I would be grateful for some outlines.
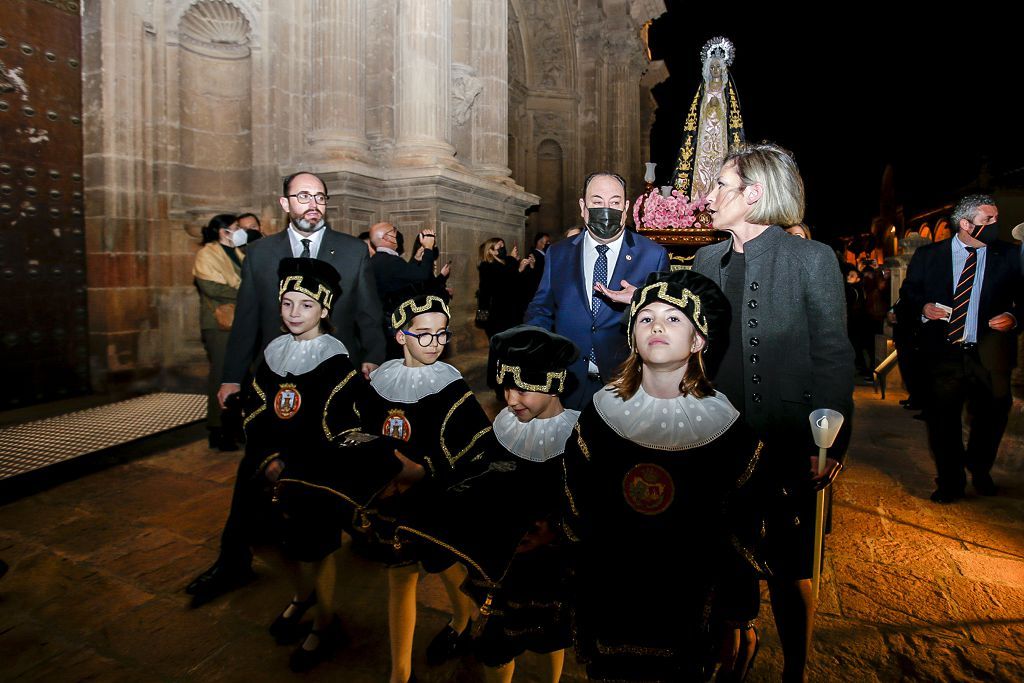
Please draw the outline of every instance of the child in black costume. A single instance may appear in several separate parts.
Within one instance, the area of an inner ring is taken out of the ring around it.
[[[724,654],[720,677],[741,679],[747,666],[735,649],[758,612],[756,577],[760,568],[751,550],[759,528],[751,496],[760,445],[749,436],[728,398],[714,391],[703,370],[703,352],[715,349],[728,325],[729,306],[718,286],[691,270],[652,274],[632,298],[626,335],[632,352],[611,383],[598,392],[583,413],[566,449],[566,532],[577,541],[575,615],[577,653],[591,678],[600,680],[701,681],[710,676],[707,661],[719,647]],[[712,643],[712,612],[726,624]]]
[[[497,415],[493,427],[495,440],[486,458],[467,469],[467,476],[441,493],[421,514],[397,530],[402,542],[426,541],[420,551],[425,566],[454,554],[471,568],[465,587],[480,607],[480,617],[473,634],[473,653],[485,667],[485,680],[508,682],[513,678],[515,658],[527,650],[547,655],[545,679],[554,683],[560,678],[565,648],[570,642],[566,565],[563,547],[553,541],[562,499],[562,452],[580,413],[563,408],[559,397],[566,390],[567,368],[579,355],[572,341],[536,327],[518,326],[491,337],[490,378],[504,391],[508,408]]]
[[[254,476],[261,476],[272,482],[304,470],[309,464],[332,453],[337,437],[359,430],[359,422],[352,405],[365,388],[365,382],[351,362],[344,344],[328,333],[330,308],[340,292],[340,276],[330,264],[312,258],[285,258],[279,265],[281,317],[288,332],[269,343],[247,393],[244,406],[247,456],[257,451],[259,466]],[[339,640],[339,628],[332,604],[335,568],[333,554],[340,546],[340,526],[332,521],[344,514],[333,500],[309,496],[289,496],[284,504],[279,506],[275,530],[278,542],[287,561],[295,591],[294,600],[271,625],[271,632],[281,644],[302,639],[301,617],[311,607],[315,607],[313,629],[290,658],[293,670],[307,670],[326,657]]]
[[[411,662],[416,613],[416,593],[419,577],[419,562],[409,552],[397,557],[390,543],[396,519],[418,507],[422,490],[445,485],[467,464],[480,457],[491,438],[489,421],[458,369],[439,360],[451,336],[448,328],[450,316],[444,297],[432,294],[416,294],[399,300],[390,321],[404,358],[387,361],[371,374],[370,389],[359,401],[357,409],[366,433],[381,434],[397,441],[402,453],[423,466],[427,481],[380,503],[374,522],[374,531],[387,539],[385,562],[388,566],[389,603],[388,607],[393,683],[404,683],[412,677]],[[458,588],[465,577],[465,568],[450,562],[445,567],[435,567],[454,607],[452,619],[427,647],[427,663],[436,664],[465,651],[473,605]]]

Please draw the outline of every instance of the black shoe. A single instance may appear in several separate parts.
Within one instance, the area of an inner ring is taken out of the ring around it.
[[[195,579],[186,587],[185,592],[193,596],[192,607],[198,607],[222,595],[247,584],[254,580],[257,576],[249,566],[229,566],[218,561]]]
[[[940,488],[932,492],[930,496],[930,500],[937,503],[944,504],[952,503],[963,497],[963,492],[958,493]]]
[[[335,652],[341,648],[347,639],[341,627],[339,618],[335,617],[329,625],[322,629],[313,629],[303,644],[293,651],[289,661],[289,667],[293,672],[302,673],[309,671],[322,662],[327,660],[334,656]],[[304,647],[309,637],[315,637],[317,642],[313,649],[308,649]]]
[[[972,476],[972,483],[974,488],[979,495],[986,496],[993,496],[998,495],[998,488],[988,473],[976,474]]]
[[[226,430],[219,428],[214,428],[210,430],[208,440],[209,448],[224,452],[231,452],[239,450],[239,447],[232,435]]]
[[[315,590],[304,600],[292,600],[289,605],[294,607],[290,616],[286,616],[283,611],[268,628],[278,645],[293,644],[302,638],[306,633],[307,629],[302,626],[302,619],[309,608],[316,604],[317,600]]]
[[[470,620],[461,634],[455,631],[450,624],[446,624],[442,629],[432,640],[426,649],[426,662],[432,666],[437,666],[452,658],[468,653],[471,639],[472,622]]]

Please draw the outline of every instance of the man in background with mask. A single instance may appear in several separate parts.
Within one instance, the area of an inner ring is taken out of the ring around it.
[[[282,334],[279,295],[278,265],[283,258],[316,258],[330,263],[341,275],[341,294],[332,307],[330,320],[335,330],[333,334],[345,345],[354,365],[366,376],[385,359],[385,342],[382,323],[382,310],[366,245],[356,237],[332,230],[327,224],[325,214],[328,198],[324,181],[312,172],[298,172],[284,179],[279,205],[287,214],[288,228],[249,245],[241,272],[241,282],[218,397],[222,408],[228,397],[239,391],[250,367],[271,341]],[[193,605],[198,606],[253,579],[250,539],[257,524],[248,474],[256,470],[259,463],[247,463],[244,458],[238,468],[245,475],[236,478],[229,516],[222,535],[220,554],[216,562],[189,585],[185,591],[194,596]]]
[[[924,405],[930,447],[936,461],[937,487],[930,497],[936,503],[950,503],[965,495],[966,471],[971,473],[974,490],[980,495],[996,495],[997,488],[990,474],[1011,406],[1010,373],[1016,362],[1016,337],[1024,311],[1024,283],[1016,247],[998,240],[998,209],[992,196],[972,195],[962,198],[951,213],[951,224],[958,230],[952,238],[918,248],[910,262],[896,313],[902,321],[920,323],[921,369],[928,387]],[[961,415],[965,404],[971,414],[970,435],[964,448]]]
[[[624,179],[617,174],[604,171],[588,175],[583,186],[583,197],[578,201],[586,231],[570,239],[561,240],[548,248],[540,284],[527,309],[525,321],[569,338],[580,348],[580,357],[569,369],[577,382],[563,402],[568,408],[583,409],[592,397],[609,379],[629,353],[622,323],[622,312],[629,305],[612,299],[627,299],[636,286],[642,284],[650,272],[669,270],[668,255],[664,248],[625,227],[629,207]]]

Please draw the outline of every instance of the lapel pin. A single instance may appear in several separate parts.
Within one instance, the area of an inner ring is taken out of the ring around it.
[[[630,254],[626,254],[625,258],[627,262],[632,260],[632,256]]]
[[[330,250],[330,255],[335,255],[335,250],[331,249],[333,250]]]

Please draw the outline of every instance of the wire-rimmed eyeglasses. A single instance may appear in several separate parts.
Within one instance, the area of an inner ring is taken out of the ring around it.
[[[316,204],[326,204],[329,198],[329,196],[323,193],[318,193],[312,194],[304,191],[295,194],[291,194],[286,196],[295,198],[300,204],[309,204],[311,200],[315,200]]]
[[[439,345],[443,346],[448,344],[452,337],[452,333],[446,329],[435,333],[414,333],[403,330],[403,334],[408,337],[412,337],[416,338],[420,346],[425,347],[430,347],[435,339]]]

